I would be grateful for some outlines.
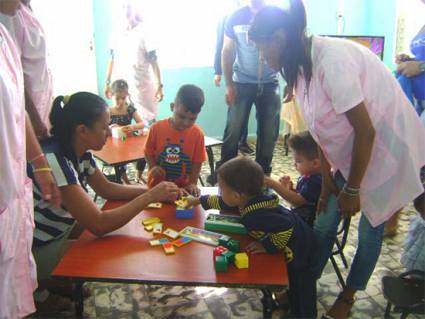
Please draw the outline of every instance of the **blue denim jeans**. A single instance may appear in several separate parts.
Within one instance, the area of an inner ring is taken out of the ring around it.
[[[372,227],[365,215],[361,213],[358,229],[358,245],[355,256],[352,262],[346,284],[347,288],[351,288],[357,290],[365,290],[369,279],[373,272],[381,251],[384,231],[384,223],[376,227]],[[326,212],[322,212],[316,219],[314,230],[318,238],[320,249],[320,255],[317,269],[319,278],[331,254],[332,249],[334,245],[337,231],[341,218],[340,212],[337,206],[336,196],[332,195],[328,200]],[[335,182],[340,190],[346,181],[338,171],[335,176]]]
[[[238,144],[243,130],[246,126],[253,103],[256,107],[257,129],[256,160],[262,167],[266,174],[271,173],[271,165],[275,144],[279,133],[280,113],[281,104],[279,94],[279,87],[278,83],[265,83],[260,91],[258,84],[236,83],[236,95],[234,105],[228,108],[227,121],[224,133],[221,154],[221,160],[216,164],[219,166],[229,160],[237,156],[238,152]]]

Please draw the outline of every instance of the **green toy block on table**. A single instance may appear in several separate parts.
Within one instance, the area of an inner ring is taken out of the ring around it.
[[[243,226],[240,221],[242,217],[238,216],[228,215],[219,214],[209,214],[206,219],[204,224],[204,228],[208,230],[217,231],[222,231],[232,233],[243,234],[247,234],[247,231],[244,225]]]
[[[225,257],[226,260],[228,264],[234,264],[235,260],[235,253],[231,251],[225,251],[221,256]]]
[[[215,268],[216,272],[226,272],[228,269],[228,263],[225,257],[223,256],[216,256],[215,259]]]
[[[224,246],[227,248],[231,251],[237,253],[240,251],[240,241],[233,239],[232,239]]]
[[[240,269],[247,268],[248,268],[249,264],[249,259],[247,254],[245,253],[237,253],[235,256],[235,266]]]
[[[230,236],[224,235],[220,238],[219,237],[219,242],[218,242],[220,246],[222,246],[226,247],[228,243],[232,238]]]

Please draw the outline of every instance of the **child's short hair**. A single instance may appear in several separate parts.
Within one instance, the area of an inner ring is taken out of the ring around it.
[[[414,199],[413,203],[416,210],[416,211],[422,215],[425,220],[425,192]]]
[[[233,190],[237,192],[251,197],[256,196],[261,194],[264,182],[264,173],[262,167],[256,162],[246,157],[236,157],[236,158],[229,160],[219,167],[218,172],[219,177],[224,180],[224,183]]]
[[[175,103],[183,106],[189,111],[194,114],[200,113],[202,107],[205,101],[204,94],[201,88],[195,85],[188,84],[182,86],[177,93],[175,99]]]
[[[115,80],[112,84],[111,87],[112,94],[116,94],[118,92],[128,92],[129,88],[128,84],[125,80],[121,79],[117,79],[119,80]]]
[[[318,151],[318,147],[315,141],[311,135],[308,131],[304,131],[297,134],[291,135],[288,141],[290,148],[299,153],[305,156],[307,159],[312,160],[317,159],[319,156]]]

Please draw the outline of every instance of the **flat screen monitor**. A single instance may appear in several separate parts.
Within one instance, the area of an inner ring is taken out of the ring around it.
[[[384,40],[385,40],[384,36],[359,36],[337,35],[328,35],[326,36],[333,37],[342,38],[351,40],[361,44],[367,47],[378,56],[382,60],[383,60],[384,50]]]

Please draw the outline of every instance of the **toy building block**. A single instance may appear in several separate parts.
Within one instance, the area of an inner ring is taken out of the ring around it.
[[[147,218],[142,221],[142,222],[144,226],[151,225],[155,224],[160,222],[160,219],[157,217],[149,217],[151,218]]]
[[[247,234],[247,231],[245,227],[241,222],[241,217],[235,215],[213,214],[209,214],[206,219],[203,227],[207,230],[223,232],[235,233],[240,234]]]
[[[145,228],[146,231],[151,232],[153,229],[153,225],[146,225]]]
[[[149,208],[162,208],[162,203],[158,202],[156,203],[152,203],[147,206]]]
[[[159,239],[151,240],[149,242],[151,246],[157,246],[162,245],[169,242],[168,239],[164,238],[163,239]]]
[[[237,253],[235,256],[235,266],[240,269],[247,268],[248,268],[249,264],[249,259],[247,254],[245,253]]]
[[[229,264],[234,264],[235,260],[235,253],[231,251],[227,250],[228,251],[223,252],[221,256],[225,257],[228,264],[231,265]]]
[[[192,239],[186,237],[182,237],[182,238],[176,240],[172,242],[173,245],[177,247],[181,247],[192,241]]]
[[[176,218],[183,219],[188,219],[193,218],[193,207],[188,207],[188,203],[186,198],[184,197],[180,199],[176,201],[175,200],[176,208]]]
[[[162,232],[162,228],[163,224],[161,223],[157,223],[153,225],[153,233],[156,234],[161,234]]]
[[[163,247],[165,254],[174,254],[175,252],[175,250],[172,243],[167,243],[163,244]]]
[[[228,264],[225,257],[221,256],[216,256],[215,259],[215,268],[216,272],[226,272],[228,269]]]
[[[225,252],[229,250],[227,248],[222,246],[217,246],[219,247],[214,248],[213,252],[213,256],[214,260],[217,256],[220,256]]]
[[[162,233],[165,235],[173,239],[175,239],[180,236],[179,232],[176,231],[170,228],[168,228]]]
[[[226,235],[222,235],[218,240],[218,244],[221,246],[222,246],[226,247],[228,243],[232,238],[231,237]]]
[[[240,241],[233,239],[231,239],[226,245],[227,248],[231,251],[237,253],[240,251]]]

